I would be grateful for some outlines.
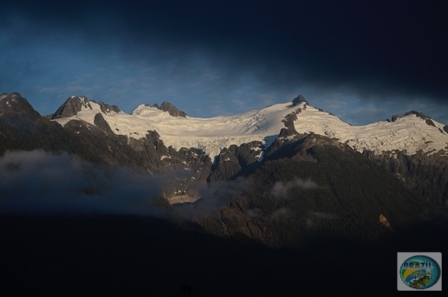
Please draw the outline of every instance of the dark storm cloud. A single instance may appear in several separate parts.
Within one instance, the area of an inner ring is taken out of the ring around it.
[[[6,152],[0,159],[0,213],[43,214],[89,214],[96,213],[165,216],[168,214],[156,198],[162,193],[161,184],[163,177],[137,175],[126,168],[101,168],[66,154],[54,155],[41,151],[19,152]]]
[[[157,57],[169,59],[176,57],[179,63],[198,52],[209,57],[214,66],[226,73],[225,80],[231,82],[248,73],[253,74],[263,85],[281,88],[292,88],[300,84],[310,86],[323,91],[334,89],[354,92],[371,99],[390,97],[428,98],[445,104],[448,89],[446,69],[448,65],[446,32],[448,22],[443,7],[435,2],[421,1],[186,1],[14,1],[4,7],[0,23],[7,28],[16,17],[25,22],[20,35],[13,39],[17,43],[41,36],[54,36],[64,43],[64,38],[80,38],[90,49],[99,51],[112,47],[128,55],[143,54],[149,46],[157,50]]]

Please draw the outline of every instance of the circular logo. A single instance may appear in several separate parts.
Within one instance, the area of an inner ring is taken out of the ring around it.
[[[402,264],[400,270],[400,276],[402,280],[405,284],[411,288],[419,290],[427,289],[436,284],[440,277],[441,272],[440,267],[436,261],[431,258],[427,256],[421,255],[416,255],[405,260]]]

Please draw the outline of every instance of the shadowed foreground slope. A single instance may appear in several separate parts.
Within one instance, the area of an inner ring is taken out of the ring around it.
[[[34,217],[1,216],[0,220],[1,264],[0,294],[4,296],[44,294],[48,296],[106,296],[110,294],[126,296],[182,296],[182,286],[187,285],[193,289],[193,296],[294,296],[336,292],[376,292],[390,295],[396,291],[396,251],[447,251],[448,246],[445,240],[446,225],[429,221],[409,228],[375,245],[368,245],[342,238],[316,238],[299,249],[271,249],[255,242],[217,238],[202,232],[199,227],[190,225],[182,228],[164,220],[140,217],[110,216]]]

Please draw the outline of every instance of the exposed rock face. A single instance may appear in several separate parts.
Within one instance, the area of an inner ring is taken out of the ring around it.
[[[294,123],[298,118],[297,115],[301,112],[301,108],[299,108],[294,111],[286,116],[285,117],[283,120],[283,122],[288,131],[287,133],[291,135],[295,134],[299,134],[298,133],[295,128]]]
[[[391,230],[391,227],[389,222],[386,217],[382,214],[380,214],[379,219],[379,221],[382,225]]]
[[[88,99],[86,97],[82,96],[71,96],[60,106],[52,116],[51,118],[54,119],[74,116],[75,115],[80,111],[82,107],[92,109]]]
[[[412,110],[406,113],[402,116],[415,115],[420,118],[424,120],[425,120],[426,124],[435,127],[435,125],[432,120],[429,116],[427,116],[421,112]],[[395,122],[400,116],[397,115],[393,115],[391,119],[393,121],[391,122]]]
[[[0,156],[4,150],[13,150],[18,146],[31,146],[31,141],[28,137],[42,144],[42,138],[38,135],[41,133],[40,128],[36,123],[44,121],[38,112],[34,110],[27,100],[18,93],[13,93],[9,94],[2,94],[2,98],[0,101]]]
[[[299,94],[301,95],[298,95],[294,100],[293,98],[292,105],[292,106],[296,106],[300,104],[301,103],[305,102],[308,106],[308,103],[303,95]]]
[[[109,133],[113,133],[113,132],[110,127],[110,126],[104,118],[102,114],[101,113],[97,113],[94,118],[94,124],[97,126],[105,132]]]
[[[425,121],[427,125],[434,126],[435,128],[435,126],[434,122],[430,119],[426,119]]]
[[[0,116],[7,114],[12,115],[16,115],[32,117],[37,118],[41,115],[36,111],[34,109],[25,98],[23,98],[18,92],[14,92],[9,94],[3,93],[0,97]]]
[[[425,202],[441,206],[448,202],[448,165],[448,157],[444,155],[438,155],[437,153],[430,155],[420,153],[410,156],[398,151],[394,157],[389,157],[387,154],[377,155],[368,152],[363,153],[384,168],[388,172],[397,178],[410,190],[419,196]]]
[[[416,111],[412,110],[410,111],[405,113],[404,116],[410,115],[412,114],[416,115],[416,116],[426,120],[426,119],[430,119],[431,118],[427,116],[421,112]]]
[[[113,112],[119,113],[121,110],[115,105],[110,105],[105,103],[101,101],[98,103],[83,96],[71,96],[58,108],[54,114],[47,116],[51,119],[55,119],[67,117],[71,117],[77,114],[83,107],[88,109],[92,109],[91,102],[98,104],[100,106],[100,110],[105,114]]]
[[[114,112],[119,113],[121,111],[119,107],[115,105],[110,105],[105,103],[101,101],[98,103],[100,106],[100,108],[103,113],[107,113]],[[96,102],[92,100],[90,100],[93,102]]]
[[[224,148],[219,155],[215,157],[215,162],[211,169],[211,173],[208,179],[209,182],[228,179],[237,174],[241,169],[241,167],[236,156],[228,148]]]
[[[315,147],[335,147],[343,151],[352,151],[353,149],[347,145],[341,143],[334,139],[316,134],[308,134],[304,135],[298,135],[291,139],[277,138],[271,146],[267,148],[264,154],[264,160],[274,160],[280,158],[293,158],[299,160],[306,161],[304,160],[313,161],[313,152]]]
[[[210,182],[220,180],[224,180],[229,179],[235,177],[240,174],[242,170],[251,165],[256,163],[261,153],[261,142],[254,141],[254,142],[243,144],[240,146],[232,145],[228,148],[224,148],[221,152],[215,159],[213,165],[210,170],[210,174],[206,180]]]
[[[168,112],[171,116],[180,117],[185,117],[187,116],[185,112],[176,108],[172,103],[168,102],[163,102],[159,107],[158,104],[154,104],[153,107],[155,107],[163,111]]]
[[[297,131],[287,128],[282,128],[279,134],[279,136],[280,138],[285,137],[294,136],[292,135],[297,135]]]

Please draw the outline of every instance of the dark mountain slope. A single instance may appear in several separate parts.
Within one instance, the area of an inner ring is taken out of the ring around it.
[[[422,201],[444,208],[448,207],[448,157],[444,155],[434,154],[430,155],[419,153],[409,156],[399,152],[395,158],[391,158],[386,155],[377,155],[366,153],[367,156],[401,181],[407,188],[420,197]]]
[[[384,169],[402,171],[402,167],[383,167],[348,146],[330,138],[313,134],[280,136],[272,145],[263,152],[263,158],[258,160],[260,143],[256,141],[223,149],[213,164],[202,150],[191,148],[183,148],[177,151],[171,147],[166,147],[156,131],[147,131],[146,137],[138,140],[131,137],[112,133],[101,112],[97,114],[93,125],[81,120],[70,120],[64,127],[38,114],[19,93],[2,96],[0,114],[0,156],[7,150],[43,150],[54,153],[66,152],[80,157],[95,164],[125,166],[144,174],[168,173],[172,175],[172,181],[166,183],[164,191],[165,198],[181,194],[196,194],[202,198],[194,204],[174,205],[174,211],[199,223],[211,233],[223,236],[252,238],[273,246],[297,246],[318,235],[333,234],[372,242],[389,236],[417,218],[424,208],[418,201],[416,194],[434,197],[432,190],[444,197],[446,190],[444,175],[436,174],[430,176],[424,166],[429,158],[409,163],[404,171],[409,170],[414,188],[391,175]],[[386,218],[392,230],[380,222],[380,217]],[[81,98],[76,97],[68,103],[75,102],[82,102]]]
[[[29,104],[27,100],[17,93],[12,93],[0,101],[0,155],[9,150],[42,150],[55,153],[65,152],[76,155],[85,160],[98,164],[109,165],[114,164],[128,167],[140,171],[153,173],[167,170],[184,162],[183,153],[167,149],[156,131],[147,131],[146,137],[139,140],[113,134],[100,112],[95,118],[95,126],[80,120],[71,120],[63,127],[59,124],[39,115]],[[77,109],[82,108],[76,104],[82,104],[79,97],[68,98],[60,110],[61,114],[71,111],[76,113]],[[203,152],[196,152],[197,158],[187,160],[189,164],[199,170],[205,170],[207,175],[209,167],[197,165],[211,162],[205,158]],[[161,160],[162,155],[171,157],[165,160]],[[89,104],[87,100],[82,102]]]
[[[252,142],[223,149],[214,163],[200,149],[166,147],[156,131],[148,131],[145,138],[139,140],[113,134],[103,115],[107,112],[118,112],[113,106],[103,105],[93,124],[71,119],[64,127],[38,114],[20,94],[0,95],[0,157],[8,150],[43,150],[53,153],[67,152],[98,165],[122,165],[146,174],[168,172],[176,177],[164,192],[172,194],[179,184],[200,193],[202,198],[194,203],[168,205],[166,201],[157,200],[151,207],[162,207],[165,217],[72,215],[60,216],[0,216],[0,296],[20,296],[38,294],[61,296],[96,296],[100,295],[147,296],[180,296],[191,288],[194,296],[283,296],[312,295],[354,292],[396,295],[396,254],[400,251],[444,251],[448,249],[446,241],[447,216],[440,204],[446,197],[446,168],[436,157],[419,154],[411,157],[375,158],[368,154],[361,154],[331,138],[315,135],[298,135],[284,132],[258,159],[260,142]],[[438,208],[436,212],[430,203],[422,204],[418,196],[437,202]],[[297,97],[295,104],[305,99]],[[74,106],[75,113],[82,106]]]
[[[196,219],[206,228],[217,234],[234,236],[240,234],[259,239],[270,245],[296,245],[307,238],[322,234],[336,234],[370,241],[374,241],[393,232],[379,222],[380,215],[386,216],[393,230],[399,230],[418,217],[421,210],[419,200],[395,178],[385,173],[384,169],[357,152],[328,138],[316,135],[309,135],[281,146],[266,156],[265,161],[241,174],[234,184],[235,188],[229,203],[219,209],[214,219],[197,217]],[[201,207],[201,203],[197,202],[197,207]]]

